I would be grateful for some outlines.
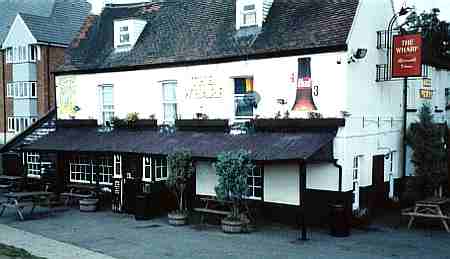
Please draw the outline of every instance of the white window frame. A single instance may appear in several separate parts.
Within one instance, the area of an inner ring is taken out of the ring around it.
[[[93,163],[94,168],[93,172],[94,172],[93,178],[94,180],[96,176],[99,178],[98,181],[100,185],[112,185],[112,181],[114,173],[114,161],[113,159],[109,159],[109,157],[103,157],[99,160],[96,160],[94,164]]]
[[[112,114],[110,118],[111,120],[114,116],[115,111],[114,98],[114,86],[111,84],[102,84],[104,85],[99,85],[100,89],[100,97],[99,95],[100,101],[100,114],[103,125],[106,125],[107,121],[109,121],[110,120],[106,120],[106,114]],[[111,88],[112,96],[112,105],[105,105],[104,100],[105,87],[106,88]]]
[[[142,161],[143,170],[142,175],[142,180],[145,182],[152,182],[152,166],[151,162],[152,160],[150,156],[143,156]],[[146,170],[148,169],[149,171],[149,175],[147,178],[146,174]]]
[[[92,160],[86,160],[84,161],[80,158],[75,159],[77,160],[73,160],[69,162],[69,181],[75,183],[81,183],[92,184],[94,179],[93,166]],[[86,180],[86,179],[90,179],[91,180]],[[84,175],[84,177],[81,176]]]
[[[121,179],[122,177],[122,156],[118,154],[115,154],[114,157],[114,174],[113,178],[116,179]]]
[[[8,124],[7,126],[8,132],[12,132],[17,133],[21,132],[26,129],[38,120],[38,118],[36,117],[31,117],[13,116],[9,116],[8,119]]]
[[[361,164],[363,156],[362,155],[358,155],[353,157],[352,164],[352,180],[353,198],[354,198],[352,206],[353,210],[358,210],[360,205],[360,184],[361,168]]]
[[[169,166],[168,162],[167,157],[152,157],[151,161],[151,164],[155,166],[151,167],[155,169],[155,172],[153,172],[155,177],[155,182],[162,181],[164,181],[168,179],[169,171]],[[166,176],[163,176],[163,168],[166,168]],[[158,177],[158,170],[162,171],[160,177]],[[161,165],[157,165],[159,164],[155,161],[161,161]]]
[[[7,97],[14,97],[14,84],[12,82],[8,82],[10,83],[7,83]]]
[[[15,98],[19,99],[36,98],[37,98],[37,82],[33,81],[18,81],[14,82],[9,82],[7,85],[7,97]]]
[[[119,42],[118,46],[126,46],[131,44],[131,40],[130,27],[129,25],[123,25],[119,27]],[[127,40],[124,40],[124,38],[127,38]],[[125,29],[126,27],[126,31]]]
[[[389,155],[389,172],[388,176],[389,186],[389,190],[388,197],[391,199],[395,198],[394,197],[394,180],[395,162],[395,156],[396,152],[395,151],[391,151]]]
[[[264,182],[263,184],[264,179],[263,174],[263,166],[261,166],[257,165],[248,176],[247,182],[248,184],[248,193],[246,198],[249,199],[258,200],[262,200],[263,190]],[[257,178],[261,179],[261,185],[256,185],[256,180]],[[261,196],[256,196],[256,189],[260,189]],[[254,174],[258,172],[260,174]]]
[[[26,155],[27,172],[27,176],[31,177],[40,178],[43,172],[40,160],[40,156],[39,153],[35,152],[27,152]]]
[[[257,25],[257,21],[256,8],[255,4],[247,4],[249,5],[244,5],[242,8],[241,16],[242,18],[242,26],[240,27],[248,27]],[[247,17],[253,17],[253,22],[249,22]],[[247,9],[251,7],[253,6],[253,8],[251,9]]]
[[[11,47],[10,47],[6,49],[5,52],[5,59],[7,64],[13,63],[13,55],[12,51],[13,52]]]
[[[28,50],[29,54],[28,52],[29,60],[31,62],[35,62],[40,59],[38,57],[39,52],[38,50],[39,46],[37,45],[30,45],[28,46]],[[34,58],[32,57],[34,54]]]
[[[115,175],[115,157],[102,157],[98,160],[84,159],[78,158],[69,162],[69,181],[75,183],[94,184],[98,181],[100,185],[112,185],[112,180]]]
[[[177,91],[178,85],[177,81],[173,80],[169,80],[165,81],[162,81],[162,90],[163,118],[163,122],[166,124],[173,124],[177,118],[178,117],[177,96]],[[175,97],[174,99],[168,98],[165,96],[166,88],[169,87],[174,87]],[[175,113],[173,118],[169,118],[169,116],[166,112],[166,106],[170,106],[174,107],[174,109]]]
[[[7,127],[9,132],[15,132],[15,118],[13,117],[8,117],[8,123]]]
[[[234,115],[235,119],[250,119],[254,118],[255,114],[255,107],[252,107],[252,115],[246,116],[248,115],[237,115],[238,102],[240,99],[244,99],[251,95],[249,94],[251,93],[236,94],[234,88],[236,83],[235,80],[240,79],[245,79],[245,80],[249,79],[252,81],[253,91],[254,89],[254,77],[252,76],[240,76],[236,77],[233,77],[233,85],[234,105]]]
[[[142,175],[142,181],[147,182],[154,182],[165,181],[167,180],[170,173],[170,168],[169,163],[166,157],[143,156],[142,161],[143,168]],[[148,178],[145,173],[147,168],[148,169],[149,169],[150,174]],[[166,174],[164,177],[163,173],[165,166],[166,168]],[[162,162],[159,166],[158,162],[160,161]],[[160,174],[158,178],[158,175],[158,171],[160,171]]]

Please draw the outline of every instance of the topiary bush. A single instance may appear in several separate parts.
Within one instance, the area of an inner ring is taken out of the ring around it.
[[[223,152],[218,155],[217,161],[214,165],[218,179],[218,183],[215,189],[216,194],[219,199],[233,202],[232,203],[232,208],[231,215],[227,218],[234,220],[240,220],[240,214],[239,209],[247,194],[248,187],[247,180],[248,176],[255,167],[250,158],[250,152],[243,150],[237,150],[239,151],[227,152]]]
[[[184,200],[184,194],[189,183],[192,177],[194,172],[194,168],[191,154],[189,150],[180,150],[168,156],[168,163],[170,168],[170,172],[166,184],[172,191],[175,195],[177,200],[178,206],[177,213],[182,214],[186,214],[186,204]]]

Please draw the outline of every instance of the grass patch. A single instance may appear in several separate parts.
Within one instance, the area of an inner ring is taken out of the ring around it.
[[[8,258],[27,259],[47,259],[43,257],[34,256],[25,250],[20,248],[18,248],[11,246],[5,245],[0,243],[0,258],[2,258],[6,256]]]

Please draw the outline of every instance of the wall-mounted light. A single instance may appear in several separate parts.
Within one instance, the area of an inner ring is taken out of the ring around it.
[[[348,65],[349,64],[353,62],[356,62],[356,60],[362,59],[366,57],[367,53],[368,50],[365,48],[358,48],[349,59],[348,61]]]

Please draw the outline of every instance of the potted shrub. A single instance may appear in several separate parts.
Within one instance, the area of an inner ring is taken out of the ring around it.
[[[222,230],[226,233],[238,233],[242,232],[245,223],[242,219],[240,212],[241,207],[248,190],[247,178],[248,176],[254,168],[254,166],[250,158],[250,153],[244,150],[240,150],[236,152],[223,152],[218,155],[217,161],[214,165],[218,178],[218,185],[214,188],[218,199],[223,200],[230,201],[232,206],[231,210],[231,214],[222,220]]]
[[[169,224],[174,225],[185,225],[187,222],[188,212],[184,196],[186,189],[193,174],[194,170],[191,154],[188,150],[181,150],[183,151],[178,151],[168,156],[168,163],[171,170],[166,183],[169,188],[175,195],[177,200],[178,206],[177,210],[173,211],[168,214]]]

